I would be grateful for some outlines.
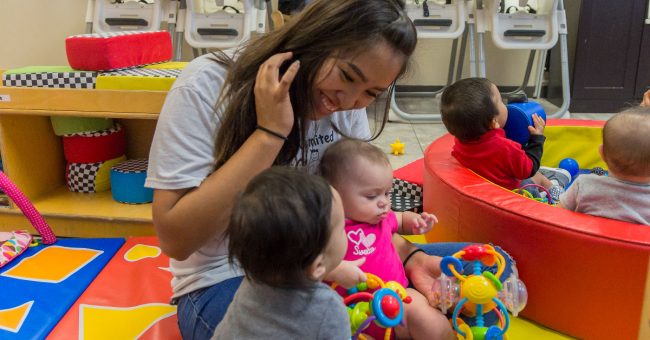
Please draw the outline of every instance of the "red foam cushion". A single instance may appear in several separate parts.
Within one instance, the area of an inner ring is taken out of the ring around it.
[[[395,178],[399,179],[422,186],[423,182],[424,162],[424,157],[408,164],[405,166],[395,170],[393,174]]]
[[[171,60],[172,52],[171,35],[166,31],[154,31],[150,32],[123,32],[100,34],[86,34],[73,36],[66,38],[66,50],[68,61],[71,67],[78,70],[102,71],[134,67]]]
[[[69,162],[74,163],[92,163],[101,162],[118,157],[125,154],[126,146],[126,134],[119,124],[107,130],[78,133],[64,136],[62,141],[65,159]]]
[[[452,136],[445,135],[432,143],[425,152],[424,169],[424,211],[435,213],[440,222],[425,236],[429,242],[452,241],[466,241],[497,244],[511,254],[517,262],[520,277],[528,288],[528,303],[522,315],[543,325],[575,337],[589,339],[638,339],[649,262],[650,246],[650,227],[582,214],[536,202],[513,193],[483,179],[461,165],[450,155],[454,141]],[[602,126],[602,121],[549,120],[549,125],[572,126]]]

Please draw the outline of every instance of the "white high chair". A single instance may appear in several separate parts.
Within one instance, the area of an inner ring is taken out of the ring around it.
[[[465,7],[462,0],[460,1],[445,0],[441,3],[430,0],[429,1],[419,0],[419,1],[407,4],[406,9],[409,16],[415,24],[419,38],[448,39],[456,39],[462,34],[465,28]]]
[[[104,33],[128,31],[152,31],[159,30],[163,11],[163,0],[87,0],[86,27],[86,33]]]
[[[547,9],[543,12],[541,6],[544,2],[538,2],[540,6],[536,13],[529,13],[523,10],[508,14],[499,12],[496,0],[487,0],[487,15],[489,15],[489,23],[493,41],[496,46],[502,49],[550,49],[555,45],[558,39],[559,29],[557,14],[558,0],[550,0],[547,4]],[[520,7],[524,7],[528,1],[520,1]]]
[[[559,40],[561,51],[561,63],[563,98],[563,104],[555,113],[547,115],[548,118],[557,118],[568,117],[568,110],[570,98],[568,63],[566,15],[564,9],[563,0],[538,0],[538,9],[536,13],[531,13],[521,10],[514,13],[504,13],[499,8],[499,0],[476,0],[475,14],[478,45],[478,60],[471,59],[473,45],[470,46],[470,64],[473,76],[477,70],[479,77],[485,77],[485,54],[483,44],[483,39],[485,32],[489,31],[496,47],[503,49],[531,49],[522,85],[516,90],[505,95],[521,92],[527,87],[528,82],[536,54],[539,54],[537,60],[537,78],[534,97],[539,98],[546,54]],[[525,7],[529,0],[519,0],[519,7]]]
[[[184,17],[184,37],[186,42],[193,47],[196,56],[198,49],[206,49],[210,48],[225,49],[237,46],[249,39],[252,30],[263,34],[266,30],[266,8],[267,2],[262,0],[214,0],[210,1],[202,0],[184,0],[187,6]]]
[[[448,75],[447,86],[454,81],[454,68],[456,65],[456,59],[458,39],[465,31],[465,24],[468,19],[467,14],[468,0],[412,0],[406,4],[406,10],[408,15],[414,23],[417,31],[417,35],[419,39],[453,39]],[[396,98],[396,91],[392,91],[391,108],[394,113],[405,120],[412,121],[417,121],[428,120],[439,121],[441,118],[439,113],[431,113],[415,114],[406,112],[399,107]],[[433,92],[401,92],[400,95],[421,96],[429,97],[437,95],[443,91],[444,88]],[[458,67],[458,76],[462,71],[462,60]],[[461,48],[461,57],[464,53],[464,44]]]

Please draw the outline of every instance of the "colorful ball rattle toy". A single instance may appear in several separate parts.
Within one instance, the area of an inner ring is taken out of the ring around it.
[[[359,284],[354,288],[348,289],[344,302],[348,308],[348,312],[350,319],[352,339],[366,339],[362,332],[373,322],[380,327],[385,328],[384,340],[389,340],[391,337],[392,328],[403,323],[403,303],[410,303],[412,299],[407,295],[406,291],[402,285],[394,281],[390,281],[385,283],[378,277],[372,274],[366,273],[368,280]],[[332,288],[337,288],[335,283]]]
[[[525,197],[539,202],[546,203],[553,205],[558,203],[551,197],[554,197],[550,191],[540,185],[535,184],[527,184],[519,188],[512,190],[514,193],[519,194]],[[542,191],[546,193],[545,197],[535,197],[527,188],[535,188],[540,191]]]
[[[505,305],[507,309],[512,315],[516,317],[520,311],[524,309],[527,303],[527,289],[524,283],[518,278],[518,274],[515,267],[513,267],[513,272],[509,278],[502,283],[503,289],[498,292],[497,296]],[[434,283],[433,289],[436,307],[440,309],[445,315],[450,308],[458,303],[461,299],[461,294],[460,285],[454,277],[449,277],[443,273]]]
[[[505,268],[505,259],[491,245],[470,245],[451,256],[444,257],[440,264],[443,274],[434,285],[434,294],[438,300],[439,307],[445,314],[448,308],[456,304],[451,320],[459,339],[502,340],[509,326],[508,308],[516,316],[525,306],[527,299],[527,292],[524,284],[517,277],[516,270],[513,271],[513,275],[502,285],[500,278]],[[500,327],[493,325],[489,326],[485,325],[484,315],[491,310],[495,311],[500,321]],[[472,261],[473,273],[469,275],[462,275],[463,267],[460,259],[467,261]],[[475,317],[476,325],[471,327],[458,317],[461,310],[464,315]],[[481,270],[481,264],[488,266],[498,265],[496,274]],[[452,281],[451,276],[456,277],[457,282]],[[502,301],[507,301],[505,305]]]

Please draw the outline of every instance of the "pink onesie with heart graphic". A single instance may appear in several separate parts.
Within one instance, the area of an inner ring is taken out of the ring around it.
[[[395,281],[407,288],[408,282],[401,260],[392,242],[392,235],[398,231],[398,222],[394,212],[390,211],[387,216],[377,224],[370,224],[358,222],[350,220],[346,220],[345,229],[348,241],[348,248],[344,259],[348,261],[353,261],[365,257],[366,261],[360,268],[365,272],[375,274],[385,281]]]

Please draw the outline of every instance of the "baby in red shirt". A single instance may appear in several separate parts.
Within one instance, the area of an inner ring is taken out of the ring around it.
[[[572,177],[565,169],[539,168],[543,152],[545,121],[536,114],[532,115],[534,126],[528,126],[530,134],[528,143],[524,146],[507,138],[503,129],[508,117],[508,111],[502,100],[501,95],[496,85],[484,78],[466,78],[458,81],[446,88],[441,97],[441,106],[442,120],[446,128],[455,138],[452,155],[464,166],[496,184],[511,190],[527,184],[536,184],[550,190],[555,201]]]

